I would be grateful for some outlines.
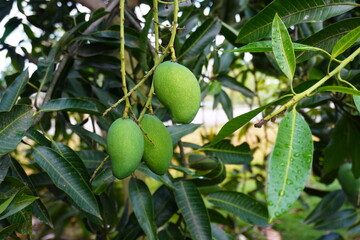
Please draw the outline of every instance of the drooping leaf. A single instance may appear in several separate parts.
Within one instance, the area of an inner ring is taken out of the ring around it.
[[[332,57],[334,57],[335,58],[341,54],[359,40],[360,36],[360,26],[352,30],[344,36],[338,41],[337,42],[333,48],[331,53]]]
[[[9,112],[16,102],[21,92],[26,85],[29,80],[29,74],[27,69],[21,73],[15,80],[6,90],[1,100],[0,105],[0,112],[6,111],[4,112]]]
[[[182,47],[179,54],[178,59],[183,58],[186,60],[188,60],[195,57],[199,54],[202,53],[205,47],[212,42],[220,31],[221,27],[221,23],[219,20],[215,19],[208,19],[199,27],[191,34],[189,38],[187,38]]]
[[[328,52],[332,52],[331,51],[340,38],[359,26],[360,22],[360,17],[353,17],[355,18],[350,18],[337,22],[326,27],[307,38],[301,41],[301,43],[309,45],[323,49]],[[314,56],[316,53],[306,51],[299,53],[296,57],[298,62],[304,61]]]
[[[326,219],[333,214],[338,210],[339,210],[344,203],[346,199],[346,196],[343,191],[339,190],[328,193],[326,196],[325,196],[309,215],[307,217],[305,220],[305,223],[308,224]]]
[[[286,96],[285,96],[273,102],[260,107],[236,117],[227,122],[220,130],[211,143],[211,145],[218,143],[220,141],[247,123],[265,109],[273,105],[281,104],[285,102],[291,98],[292,97]]]
[[[22,20],[20,18],[16,17],[12,17],[5,23],[4,28],[5,32],[4,30],[2,37],[0,39],[1,42],[4,42],[9,35],[21,24]]]
[[[1,156],[15,149],[16,147],[23,137],[28,128],[31,126],[32,120],[32,116],[31,107],[24,105],[15,105],[10,112],[6,112],[0,113],[0,156]]]
[[[226,115],[229,120],[233,118],[233,110],[232,103],[230,98],[224,90],[222,90],[219,95],[218,94],[215,98],[215,100],[218,100],[220,102],[223,109]]]
[[[271,30],[271,25],[274,15],[277,13],[287,27],[304,22],[322,21],[341,14],[354,8],[356,6],[350,5],[356,2],[353,0],[314,0],[310,1],[294,0],[275,0],[268,5],[260,12],[252,18],[241,28],[236,41],[238,42],[247,43],[261,39],[268,36]]]
[[[337,212],[334,214],[330,216],[325,220],[318,223],[314,226],[315,229],[324,230],[335,230],[349,227],[356,222],[358,215],[356,209],[346,209]]]
[[[199,176],[194,176],[194,179],[191,181],[193,182],[198,186],[211,186],[219,184],[225,180],[226,176],[226,169],[223,162],[220,160],[216,158],[213,159],[216,161],[216,165],[213,168],[208,171],[197,171],[195,174]]]
[[[217,77],[218,80],[223,86],[239,92],[243,94],[245,96],[250,98],[255,96],[255,94],[248,88],[241,83],[237,81],[236,80],[236,79],[231,77],[227,75],[222,74]]]
[[[323,86],[318,88],[318,92],[327,91],[338,92],[342,93],[351,94],[355,96],[360,96],[360,91],[356,90],[352,88],[340,86]]]
[[[206,207],[200,194],[198,190],[195,185],[191,182],[187,181],[177,181],[175,185],[174,193],[176,202],[183,216],[191,237],[195,240],[212,239],[211,228],[209,219]]]
[[[182,125],[175,125],[167,127],[167,129],[169,132],[170,133],[173,144],[174,145],[176,145],[180,139],[184,136],[189,134],[193,132],[198,128],[200,127],[200,124],[186,124]]]
[[[239,192],[225,191],[220,191],[208,195],[206,199],[218,207],[219,207],[229,212],[230,213],[234,214],[244,221],[248,223],[260,226],[268,226],[268,213],[266,207],[252,198],[244,194]]]
[[[270,222],[288,210],[297,199],[305,186],[308,176],[309,176],[312,164],[313,148],[312,135],[309,127],[303,118],[294,109],[284,117],[280,123],[274,148],[269,160],[267,180],[267,192],[266,192]]]
[[[289,34],[286,27],[279,16],[276,13],[272,25],[272,48],[274,55],[276,61],[279,67],[289,80],[292,81],[295,71],[296,64],[295,55],[292,42]]]
[[[140,171],[144,173],[148,176],[156,180],[157,181],[162,183],[169,187],[173,188],[173,184],[171,175],[167,173],[161,176],[156,174],[149,169],[146,165],[147,164],[139,164],[136,170]],[[171,165],[170,166],[171,168]]]
[[[103,113],[103,109],[100,109],[98,104],[97,104],[92,100],[88,99],[74,98],[62,98],[58,99],[55,99],[48,102],[41,107],[40,112],[44,112],[63,111],[67,111],[83,113],[87,113],[96,115],[100,115]]]
[[[80,175],[77,169],[63,157],[55,151],[47,147],[42,146],[38,147],[33,147],[33,153],[34,159],[39,166],[48,174],[54,183],[57,187],[65,192],[80,208],[89,213],[101,219],[99,208],[96,200],[88,184]]]
[[[238,146],[235,146],[231,144],[230,140],[223,140],[215,144],[207,146],[208,145],[206,145],[200,149],[205,152],[209,155],[218,157],[223,162],[226,164],[248,164],[252,159],[252,153],[248,144],[244,143]]]
[[[136,217],[140,225],[147,237],[151,240],[156,240],[157,238],[156,226],[155,222],[153,205],[151,193],[146,185],[143,181],[133,178],[130,179],[129,186],[129,193],[131,201],[134,211]]]

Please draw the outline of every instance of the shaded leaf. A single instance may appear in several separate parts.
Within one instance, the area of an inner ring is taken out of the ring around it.
[[[323,86],[317,89],[318,92],[327,91],[338,92],[342,93],[351,94],[356,96],[360,96],[360,91],[356,90],[352,88],[340,86]]]
[[[129,185],[129,193],[134,212],[137,219],[141,227],[145,233],[149,240],[157,240],[157,234],[155,220],[154,215],[153,204],[151,194],[148,188],[144,182],[135,178],[131,178]]]
[[[274,0],[260,12],[248,21],[245,24],[240,30],[236,41],[239,42],[246,43],[258,40],[268,36],[271,30],[271,25],[274,15],[277,13],[287,27],[304,22],[323,21],[332,17],[339,15],[356,7],[348,3],[355,3],[355,0],[333,0],[329,1],[325,0],[314,0],[310,1],[294,0]]]
[[[211,227],[213,238],[215,240],[230,240],[232,239],[231,236],[228,235],[223,229],[219,227],[215,224],[211,223]]]
[[[210,223],[206,207],[200,194],[198,190],[195,185],[191,182],[187,181],[177,181],[175,185],[174,193],[176,202],[183,216],[191,237],[195,240],[212,239]]]
[[[10,203],[10,204],[6,210],[0,214],[0,220],[4,219],[12,215],[17,213],[28,206],[35,201],[35,200],[39,198],[37,197],[21,194],[19,194],[15,196],[15,197]]]
[[[324,230],[335,230],[349,227],[356,222],[358,215],[356,209],[346,209],[337,212],[334,214],[330,216],[325,220],[318,223],[314,226],[315,229]]]
[[[76,153],[81,159],[84,163],[87,169],[96,169],[105,158],[107,156],[103,152],[91,150],[80,150],[82,151],[77,151]],[[108,162],[103,166],[110,166],[110,163]]]
[[[8,198],[3,200],[2,198],[0,201],[0,217],[2,213],[6,210],[13,200],[15,198],[16,194],[15,192],[15,194]]]
[[[12,224],[10,225],[5,227],[0,230],[0,239],[5,239],[19,228],[19,224]]]
[[[167,240],[171,239],[172,240],[184,240],[184,237],[182,233],[179,229],[178,226],[173,223],[170,222],[166,228],[159,232],[159,240]]]
[[[228,164],[248,164],[252,159],[253,158],[252,153],[248,144],[246,143],[240,144],[242,145],[236,146],[232,145],[230,140],[224,140],[212,145],[206,145],[199,150],[205,151],[208,155],[209,155],[218,157],[223,163]]]
[[[203,173],[202,171],[198,171],[195,173],[201,177],[195,177],[194,175],[194,179],[191,181],[193,182],[198,186],[210,186],[218,184],[222,182],[226,177],[226,169],[222,161],[221,161],[216,158],[213,159],[216,160],[217,165],[212,169],[209,171]]]
[[[184,136],[189,134],[193,132],[202,125],[198,124],[184,124],[182,125],[174,125],[167,127],[167,129],[169,132],[170,133],[173,144],[174,145],[176,145],[180,139]]]
[[[333,48],[331,53],[332,57],[336,58],[338,56],[341,54],[359,40],[360,36],[360,26],[354,29],[349,32],[338,41],[337,42]]]
[[[15,149],[27,130],[31,126],[32,120],[32,116],[31,107],[23,105],[15,105],[10,112],[6,112],[0,113],[0,156],[1,156]]]
[[[32,231],[32,215],[30,210],[29,207],[24,209],[19,212],[12,215],[7,218],[10,224],[17,224],[18,226],[18,228],[16,230],[16,232],[24,234],[30,234]]]
[[[356,108],[357,106],[357,108],[360,113],[360,96],[354,95],[353,94],[353,98]]]
[[[237,79],[227,76],[229,75],[224,75],[222,74],[217,77],[218,81],[220,81],[223,86],[228,88],[239,92],[243,94],[244,96],[249,97],[253,97],[256,95],[252,91],[241,83],[235,80]]]
[[[153,195],[154,211],[156,225],[159,227],[166,223],[173,215],[177,212],[178,208],[175,202],[175,200],[172,191],[171,191],[164,185],[163,185],[157,189]]]
[[[105,191],[105,190],[109,184],[113,182],[116,178],[113,176],[112,172],[112,168],[105,168],[97,175],[96,176],[91,183],[92,189],[94,193],[98,195]]]
[[[13,106],[16,102],[21,92],[26,85],[29,80],[29,74],[27,69],[24,71],[15,79],[10,86],[8,86],[1,100],[0,105],[0,112],[4,111],[9,112]]]
[[[30,128],[26,131],[25,136],[36,142],[37,144],[49,147],[51,146],[51,141],[49,140],[42,134],[38,131],[33,128]]]
[[[0,185],[2,181],[3,181],[7,174],[10,164],[10,157],[7,155],[3,155],[5,156],[0,157]]]
[[[296,64],[294,51],[292,42],[289,34],[284,24],[278,15],[276,13],[272,25],[272,48],[274,55],[276,61],[279,67],[289,80],[292,81],[295,71]]]
[[[207,198],[210,202],[219,207],[229,212],[230,213],[234,214],[244,221],[248,223],[260,226],[268,226],[268,215],[266,207],[252,198],[244,194],[239,192],[225,191],[220,191],[208,195]]]
[[[99,109],[99,107],[96,103],[89,99],[71,98],[61,98],[59,99],[55,99],[48,102],[41,107],[40,112],[44,112],[63,111],[67,111],[83,113],[87,113],[96,115],[100,115],[103,113],[103,109]]]
[[[304,188],[311,169],[313,156],[313,146],[312,135],[309,127],[303,118],[294,109],[284,117],[280,123],[273,151],[269,160],[267,180],[267,192],[266,192],[270,222],[287,211],[297,199]]]
[[[39,166],[48,174],[54,183],[57,187],[65,192],[80,208],[89,213],[101,219],[100,214],[97,202],[88,184],[80,175],[77,169],[63,157],[55,151],[47,147],[39,146],[41,147],[33,147],[33,153],[34,159]]]

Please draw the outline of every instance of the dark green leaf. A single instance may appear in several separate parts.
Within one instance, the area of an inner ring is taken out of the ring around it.
[[[1,1],[0,4],[0,21],[2,21],[4,17],[8,15],[10,12],[12,8],[13,4],[14,1],[12,0],[8,0],[10,1]]]
[[[323,220],[327,220],[326,219],[333,214],[338,210],[339,210],[344,203],[346,199],[346,196],[343,191],[339,190],[328,193],[308,216],[305,221],[306,225],[311,223],[316,222]]]
[[[228,235],[223,229],[219,227],[215,224],[211,223],[211,227],[213,238],[215,240],[230,240],[232,239],[231,236]]]
[[[99,109],[99,105],[96,104],[96,103],[89,99],[71,98],[62,98],[58,99],[55,99],[48,102],[41,107],[40,112],[44,112],[63,111],[67,111],[83,113],[87,113],[96,115],[100,115],[103,113],[103,109]]]
[[[206,145],[202,148],[200,150],[204,151],[209,155],[215,156],[219,158],[223,162],[226,164],[248,164],[252,159],[252,153],[248,144],[244,143],[238,146],[235,146],[231,144],[230,140],[224,140],[212,145]]]
[[[35,200],[39,198],[37,197],[21,194],[19,194],[15,196],[15,197],[10,203],[10,204],[6,210],[0,214],[0,220],[4,219],[16,213],[17,213],[28,206],[35,201]]]
[[[188,60],[195,57],[199,54],[202,53],[206,46],[212,42],[220,31],[221,27],[221,23],[219,20],[215,19],[208,19],[199,27],[191,34],[189,38],[187,38],[182,47],[179,54],[178,59],[183,58],[186,60]]]
[[[153,204],[151,194],[148,188],[144,182],[135,178],[131,178],[129,185],[129,193],[134,212],[137,219],[141,227],[145,233],[149,240],[157,240],[157,234],[155,220],[154,215]]]
[[[337,42],[333,48],[331,53],[332,57],[334,57],[335,58],[341,54],[359,40],[360,36],[360,26],[352,30],[344,36],[338,41]]]
[[[147,164],[139,164],[136,170],[140,171],[144,173],[148,176],[154,179],[159,182],[160,182],[171,188],[173,187],[173,184],[171,175],[167,173],[161,176],[156,174],[149,169],[146,165]],[[171,163],[170,166],[171,168]]]
[[[14,224],[7,226],[1,229],[0,232],[0,239],[5,239],[19,228],[19,224]]]
[[[356,209],[345,209],[347,210],[342,210],[337,212],[329,217],[325,220],[318,223],[314,226],[315,229],[324,230],[335,230],[349,227],[356,222],[358,215]]]
[[[94,193],[98,195],[105,191],[105,190],[109,185],[111,183],[116,179],[113,175],[112,173],[112,169],[110,168],[105,168],[97,175],[96,176],[91,183],[92,189]]]
[[[276,13],[272,25],[272,48],[276,62],[281,70],[286,76],[291,82],[295,72],[296,63],[295,59],[295,55],[292,42],[289,34],[284,24],[278,15]]]
[[[15,198],[16,194],[16,193],[10,197],[6,199],[1,199],[0,202],[0,217],[2,213],[6,210],[13,200]]]
[[[27,69],[21,73],[15,80],[6,90],[1,100],[0,107],[0,112],[6,111],[4,112],[6,112],[10,111],[13,106],[16,102],[21,92],[26,85],[29,79],[29,74]]]
[[[2,36],[0,40],[2,42],[4,42],[9,35],[20,25],[22,21],[21,19],[16,17],[13,17],[9,19],[4,26],[4,31]]]
[[[221,191],[217,192],[211,194],[207,196],[207,200],[208,200],[215,205],[229,212],[230,213],[234,214],[246,222],[252,224],[262,226],[268,226],[268,215],[266,207],[250,197],[242,193],[238,192],[225,191]]]
[[[173,145],[177,145],[178,141],[184,136],[189,134],[193,132],[198,128],[200,127],[200,124],[188,124],[184,125],[175,125],[167,127],[168,130],[171,136],[171,137],[173,144]]]
[[[209,88],[207,94],[210,95],[217,95],[221,92],[221,88],[222,84],[220,82],[216,81],[212,81],[211,83],[210,81]]]
[[[352,88],[340,86],[324,86],[319,88],[318,87],[318,92],[327,91],[338,92],[343,93],[350,94],[358,96],[360,96],[360,91],[356,90]]]
[[[222,182],[226,177],[226,170],[224,165],[222,161],[221,161],[216,158],[213,159],[215,159],[217,164],[214,168],[207,172],[198,171],[196,174],[201,176],[199,177],[197,177],[192,180],[197,186],[210,186],[218,184]]]
[[[76,154],[81,158],[85,165],[87,169],[93,169],[97,168],[100,164],[105,158],[107,156],[103,152],[90,150],[83,150],[81,151],[77,151]],[[109,166],[109,162],[108,164],[105,164],[105,166]]]
[[[223,89],[217,97],[216,95],[216,99],[221,103],[222,107],[225,112],[226,115],[229,120],[233,118],[233,110],[232,103],[230,98],[224,90]]]
[[[93,142],[95,142],[99,144],[104,147],[108,146],[107,145],[106,140],[94,132],[89,131],[85,129],[82,126],[69,124],[67,126],[72,130],[83,140],[90,146],[92,146]]]
[[[38,131],[33,128],[30,128],[26,131],[25,136],[36,142],[37,144],[49,147],[51,146],[51,141],[49,140],[42,134]]]
[[[9,155],[5,155],[1,157],[0,158],[0,185],[2,181],[3,181],[7,174],[10,164],[10,159]]]
[[[223,86],[239,92],[243,94],[244,96],[249,97],[254,97],[255,95],[252,91],[241,83],[235,80],[237,79],[230,77],[227,75],[219,75],[217,78],[221,83]]]
[[[353,98],[356,108],[357,106],[357,108],[360,113],[360,96],[354,95],[353,94]]]
[[[12,215],[7,218],[10,224],[18,224],[18,229],[17,227],[16,232],[29,235],[32,231],[32,215],[29,207],[24,209],[19,212]]]
[[[348,3],[355,3],[355,0],[330,0],[332,1],[322,0],[303,1],[301,0],[275,0],[268,5],[260,12],[252,18],[241,28],[237,38],[237,42],[249,43],[266,37],[270,34],[272,19],[277,12],[287,27],[303,22],[322,21],[341,14],[354,8],[355,6]]]
[[[23,137],[28,128],[31,126],[33,114],[31,111],[31,107],[23,105],[15,105],[10,112],[6,112],[0,113],[0,156],[1,156],[15,149]]]
[[[180,181],[175,183],[175,187],[174,191],[175,197],[176,202],[183,216],[188,229],[192,239],[197,240],[212,239],[210,223],[206,207],[200,194],[198,190],[195,185],[191,182],[187,181]]]
[[[155,192],[153,196],[154,209],[155,219],[156,225],[159,227],[166,223],[177,211],[178,210],[173,194],[169,189],[169,188],[164,185],[160,186]]]
[[[50,177],[58,188],[64,191],[80,208],[89,213],[101,219],[97,202],[88,184],[79,173],[79,172],[74,166],[74,165],[55,151],[47,147],[39,146],[41,147],[33,147],[33,155],[36,163],[40,165],[43,169]]]
[[[178,226],[173,223],[170,222],[167,227],[163,230],[159,232],[159,240],[184,240],[184,237],[182,233],[179,229]]]
[[[278,132],[274,148],[269,160],[267,183],[267,199],[270,222],[277,218],[288,210],[297,199],[304,188],[311,169],[313,156],[313,144],[311,130],[303,118],[294,109],[284,117],[280,123]]]

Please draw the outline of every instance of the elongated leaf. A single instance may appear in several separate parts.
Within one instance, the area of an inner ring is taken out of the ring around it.
[[[92,146],[93,142],[94,141],[98,143],[102,146],[107,147],[106,140],[97,134],[93,132],[89,131],[85,129],[81,126],[77,125],[68,124],[66,125],[77,134],[82,140],[86,141],[87,144],[89,144],[89,146]]]
[[[12,159],[11,160],[11,168],[16,177],[26,184],[29,188],[34,196],[38,196],[38,194],[36,190],[34,185],[31,180],[27,175],[24,170],[21,166],[16,160]],[[51,227],[53,227],[51,218],[46,208],[40,199],[37,199],[32,205],[32,210],[35,216],[39,218],[39,219],[47,224]]]
[[[319,93],[320,92],[325,91],[339,92],[342,93],[351,94],[356,96],[360,96],[360,91],[356,90],[352,88],[340,86],[325,86],[318,88]]]
[[[346,196],[342,190],[338,190],[329,193],[325,196],[315,208],[309,215],[306,219],[305,222],[307,224],[323,220],[325,220],[334,213],[341,208],[344,203],[346,199]]]
[[[172,191],[171,191],[164,185],[160,186],[153,195],[154,210],[155,218],[156,225],[159,227],[166,223],[173,215],[177,212],[178,208],[175,202],[175,200]]]
[[[235,80],[237,79],[230,77],[227,75],[219,75],[217,78],[221,83],[223,86],[234,90],[237,91],[241,92],[244,96],[249,97],[254,97],[255,95],[252,91],[241,83]],[[271,46],[269,47],[271,48]],[[271,49],[269,50],[271,51]]]
[[[286,96],[285,96],[273,102],[260,107],[236,117],[227,122],[220,130],[211,143],[211,145],[213,145],[217,143],[237,130],[247,123],[265,109],[273,105],[281,104],[285,102],[291,98],[292,97]]]
[[[217,165],[212,169],[208,172],[202,173],[202,171],[197,172],[196,174],[201,176],[197,178],[194,178],[192,181],[198,186],[212,186],[220,183],[223,182],[226,177],[226,169],[222,161],[221,161],[216,158],[215,158]]]
[[[300,43],[309,45],[323,49],[328,52],[332,52],[331,51],[340,38],[359,26],[360,24],[360,17],[355,17],[353,18],[349,18],[335,23],[328,26],[316,33],[305,39]],[[316,53],[311,52],[304,52],[298,53],[296,57],[298,62],[304,61],[314,56]]]
[[[1,156],[15,149],[16,147],[23,137],[28,128],[31,126],[32,120],[32,116],[31,107],[23,105],[15,105],[10,112],[6,112],[0,113],[0,156]]]
[[[87,113],[97,115],[101,115],[103,110],[98,108],[100,107],[90,99],[70,98],[61,98],[59,99],[55,99],[48,102],[41,107],[40,112],[44,112],[63,111],[67,111],[83,113]]]
[[[74,169],[73,165],[68,162],[68,161],[55,151],[47,147],[40,146],[42,147],[33,147],[33,155],[36,162],[48,174],[58,188],[64,191],[80,208],[89,213],[101,219],[99,210],[97,202],[87,182],[86,183],[79,174],[78,170]]]
[[[180,55],[178,56],[179,60],[181,58],[185,58],[183,59],[188,60],[195,57],[199,54],[202,53],[206,46],[212,42],[220,31],[221,27],[221,23],[219,20],[215,19],[208,19],[198,28],[196,29],[184,43],[180,51]]]
[[[171,239],[172,240],[183,240],[184,238],[183,234],[182,233],[179,229],[178,226],[173,223],[170,222],[167,227],[163,230],[159,232],[159,240],[167,240]]]
[[[38,131],[32,128],[30,128],[26,131],[25,136],[31,139],[37,143],[37,144],[49,147],[51,146],[51,141],[49,140],[42,134]]]
[[[94,194],[96,194],[98,195],[105,191],[106,187],[116,179],[113,175],[112,172],[112,168],[106,168],[98,174],[94,179],[91,184]]]
[[[353,95],[353,99],[356,107],[357,107],[357,108],[360,113],[360,96]]]
[[[284,24],[278,15],[276,13],[272,25],[272,48],[276,62],[282,71],[287,77],[291,82],[295,72],[296,63],[295,59],[295,55],[292,42],[289,34]]]
[[[341,54],[359,40],[360,36],[360,26],[359,26],[348,33],[344,36],[337,42],[332,50],[331,56],[335,58]]]
[[[3,181],[7,174],[10,164],[10,157],[7,155],[3,155],[5,156],[0,157],[0,185],[2,181]]]
[[[175,197],[176,202],[183,216],[191,237],[195,240],[212,239],[210,223],[206,207],[200,194],[198,190],[195,185],[191,182],[187,181],[180,181],[175,183],[175,187],[174,191]]]
[[[232,239],[230,235],[226,233],[223,229],[219,227],[215,224],[211,223],[211,227],[213,238],[215,240],[230,240]]]
[[[244,143],[236,147],[231,144],[230,140],[224,140],[209,146],[205,146],[200,149],[200,150],[204,151],[209,155],[215,156],[219,158],[223,162],[226,164],[248,164],[252,159],[253,158],[252,153],[248,144]]]
[[[6,210],[13,200],[15,198],[16,194],[15,192],[15,194],[3,201],[1,201],[0,208],[0,217],[2,213]]]
[[[234,214],[240,218],[244,221],[251,224],[262,226],[268,226],[268,215],[266,207],[250,197],[244,194],[239,192],[225,191],[220,191],[211,194],[207,196],[207,200],[208,200],[215,205],[229,212],[230,213]]]
[[[10,225],[5,227],[0,230],[0,239],[5,239],[19,228],[19,224],[12,224]]]
[[[10,224],[18,224],[18,229],[17,227],[16,232],[24,234],[30,234],[32,231],[32,216],[31,212],[30,207],[28,207],[8,217],[7,220],[8,220]]]
[[[358,214],[355,209],[346,209],[341,211],[340,211],[332,215],[325,220],[317,224],[316,223],[314,227],[315,229],[328,230],[336,230],[338,229],[350,227],[351,225],[355,223],[358,216]]]
[[[1,100],[0,105],[0,112],[5,111],[10,111],[13,106],[16,102],[21,92],[26,85],[29,79],[29,74],[27,69],[21,73],[15,80],[6,90]]]
[[[272,51],[272,41],[265,40],[267,41],[261,41],[250,43],[246,45],[236,49],[224,51],[225,52],[268,52]],[[293,43],[295,42],[292,43],[294,51],[323,51],[322,49],[304,44],[298,43]]]
[[[271,221],[278,217],[282,214],[286,212],[297,199],[305,186],[308,176],[309,176],[312,164],[313,148],[312,135],[309,127],[303,118],[294,109],[284,117],[280,123],[278,132],[274,148],[269,160],[267,183],[267,197],[269,216]]]
[[[167,128],[167,129],[169,132],[170,133],[173,144],[174,145],[176,145],[180,139],[184,136],[189,134],[193,132],[199,127],[200,127],[200,124],[187,124],[185,125],[175,125],[168,127]]]
[[[0,214],[0,220],[4,219],[20,211],[28,206],[35,201],[35,200],[39,198],[37,197],[21,194],[20,196],[20,194],[16,196],[15,197],[11,202],[9,206],[4,212]]]
[[[214,103],[215,105],[215,101],[219,101],[220,102],[223,109],[226,115],[229,120],[233,118],[233,110],[232,103],[230,98],[224,90],[222,90],[219,95],[215,96]]]
[[[244,43],[252,42],[266,37],[270,34],[272,21],[275,14],[277,13],[287,27],[303,22],[323,21],[353,9],[356,6],[350,5],[356,2],[353,0],[313,0],[309,1],[297,0],[275,0],[252,18],[241,28],[236,41]]]
[[[144,182],[135,178],[131,178],[129,185],[129,193],[131,201],[134,211],[136,217],[141,227],[145,233],[149,240],[156,240],[157,236],[155,220],[154,215],[153,204],[151,194],[148,188]]]
[[[106,156],[103,152],[90,150],[80,150],[82,151],[77,151],[76,154],[81,158],[85,165],[87,169],[94,169],[98,167],[100,163],[104,160]],[[108,163],[107,161],[104,166],[107,167],[111,166],[110,165],[109,161]]]

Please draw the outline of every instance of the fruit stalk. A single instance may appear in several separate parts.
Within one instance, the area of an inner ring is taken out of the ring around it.
[[[178,0],[174,0],[174,7],[173,16],[174,14],[171,36],[169,43],[169,45],[171,53],[171,57],[172,61],[176,62],[176,56],[174,46],[174,42],[177,30],[178,20],[178,13],[179,9]]]

